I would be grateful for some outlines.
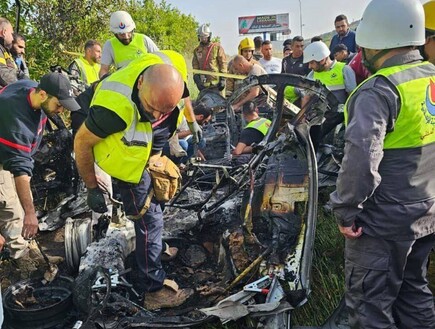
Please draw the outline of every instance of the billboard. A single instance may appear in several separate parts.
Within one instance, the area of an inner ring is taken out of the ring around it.
[[[287,33],[290,31],[289,24],[289,12],[284,14],[269,15],[251,16],[238,17],[239,34],[257,34],[267,32],[280,32]]]

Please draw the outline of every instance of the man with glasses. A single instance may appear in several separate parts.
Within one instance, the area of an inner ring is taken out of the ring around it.
[[[104,44],[101,59],[101,67],[99,75],[101,77],[108,73],[111,65],[117,70],[125,66],[134,59],[139,57],[144,54],[154,52],[159,50],[156,44],[146,35],[134,32],[136,25],[129,13],[122,11],[115,11],[110,18],[110,31],[115,35]]]
[[[150,310],[167,307],[175,307],[183,304],[193,292],[191,289],[180,289],[174,281],[165,279],[166,275],[161,263],[163,219],[162,202],[157,200],[151,184],[151,178],[147,168],[149,160],[158,161],[165,143],[174,133],[182,118],[182,114],[177,105],[182,98],[189,94],[186,86],[187,76],[187,68],[183,56],[173,51],[164,51],[152,54],[147,54],[133,61],[125,68],[117,71],[99,83],[92,99],[89,114],[77,133],[74,143],[77,166],[80,174],[88,189],[88,204],[93,211],[104,213],[107,209],[104,197],[95,173],[94,162],[102,169],[116,180],[126,214],[134,222],[136,237],[136,260],[138,268],[136,287],[139,292],[144,295],[144,306]],[[167,64],[169,58],[171,64]]]
[[[38,223],[33,202],[30,184],[34,163],[31,157],[37,150],[43,134],[47,118],[60,113],[65,109],[72,111],[78,110],[79,106],[73,97],[73,91],[69,80],[60,73],[49,73],[41,78],[40,83],[29,80],[21,80],[8,85],[0,91],[0,228],[0,232],[4,237],[11,252],[11,256],[18,268],[24,267],[27,271],[35,271],[36,267],[32,267],[28,264],[34,264],[35,257],[30,256],[29,243],[24,239],[32,239],[38,231]]]

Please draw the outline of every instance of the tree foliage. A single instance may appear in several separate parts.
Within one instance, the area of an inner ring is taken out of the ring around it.
[[[26,56],[31,75],[35,79],[48,72],[51,65],[61,65],[66,68],[75,57],[62,53],[62,49],[72,52],[83,53],[83,46],[88,39],[95,39],[103,43],[112,36],[109,30],[109,20],[111,13],[117,10],[125,10],[131,14],[136,23],[136,31],[147,35],[152,38],[161,49],[170,49],[185,53],[190,53],[197,41],[196,32],[197,23],[193,16],[183,14],[163,1],[157,4],[152,0],[132,1],[116,0],[21,0],[21,15],[20,32],[26,36],[27,40]],[[9,0],[0,6],[1,12],[9,12],[9,18],[14,26],[13,0]]]

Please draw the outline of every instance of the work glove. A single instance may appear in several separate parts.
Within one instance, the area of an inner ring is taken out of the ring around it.
[[[88,188],[87,201],[87,203],[91,210],[98,213],[104,213],[108,211],[108,210],[103,192],[99,187],[95,187],[97,188]]]
[[[187,122],[190,132],[191,130],[192,136],[192,140],[194,144],[198,144],[202,138],[203,133],[201,128],[199,124],[195,121],[191,122]]]
[[[205,87],[202,82],[201,79],[200,75],[198,74],[194,74],[193,77],[193,79],[199,91],[201,91],[206,88]]]
[[[225,79],[220,78],[218,83],[217,86],[218,90],[221,91],[225,89],[226,83]]]

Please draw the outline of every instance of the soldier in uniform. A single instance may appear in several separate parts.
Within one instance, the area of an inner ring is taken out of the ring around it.
[[[6,19],[0,16],[0,88],[17,81],[17,76],[18,70],[10,50],[12,46],[13,38],[13,29],[11,23]]]
[[[208,25],[204,24],[198,28],[197,34],[200,43],[194,50],[192,64],[193,69],[209,71],[212,72],[227,73],[227,67],[225,51],[219,43],[211,42],[211,38],[212,34]],[[200,91],[206,88],[214,89],[221,92],[225,89],[225,78],[211,75],[196,74],[193,76],[196,86]]]

